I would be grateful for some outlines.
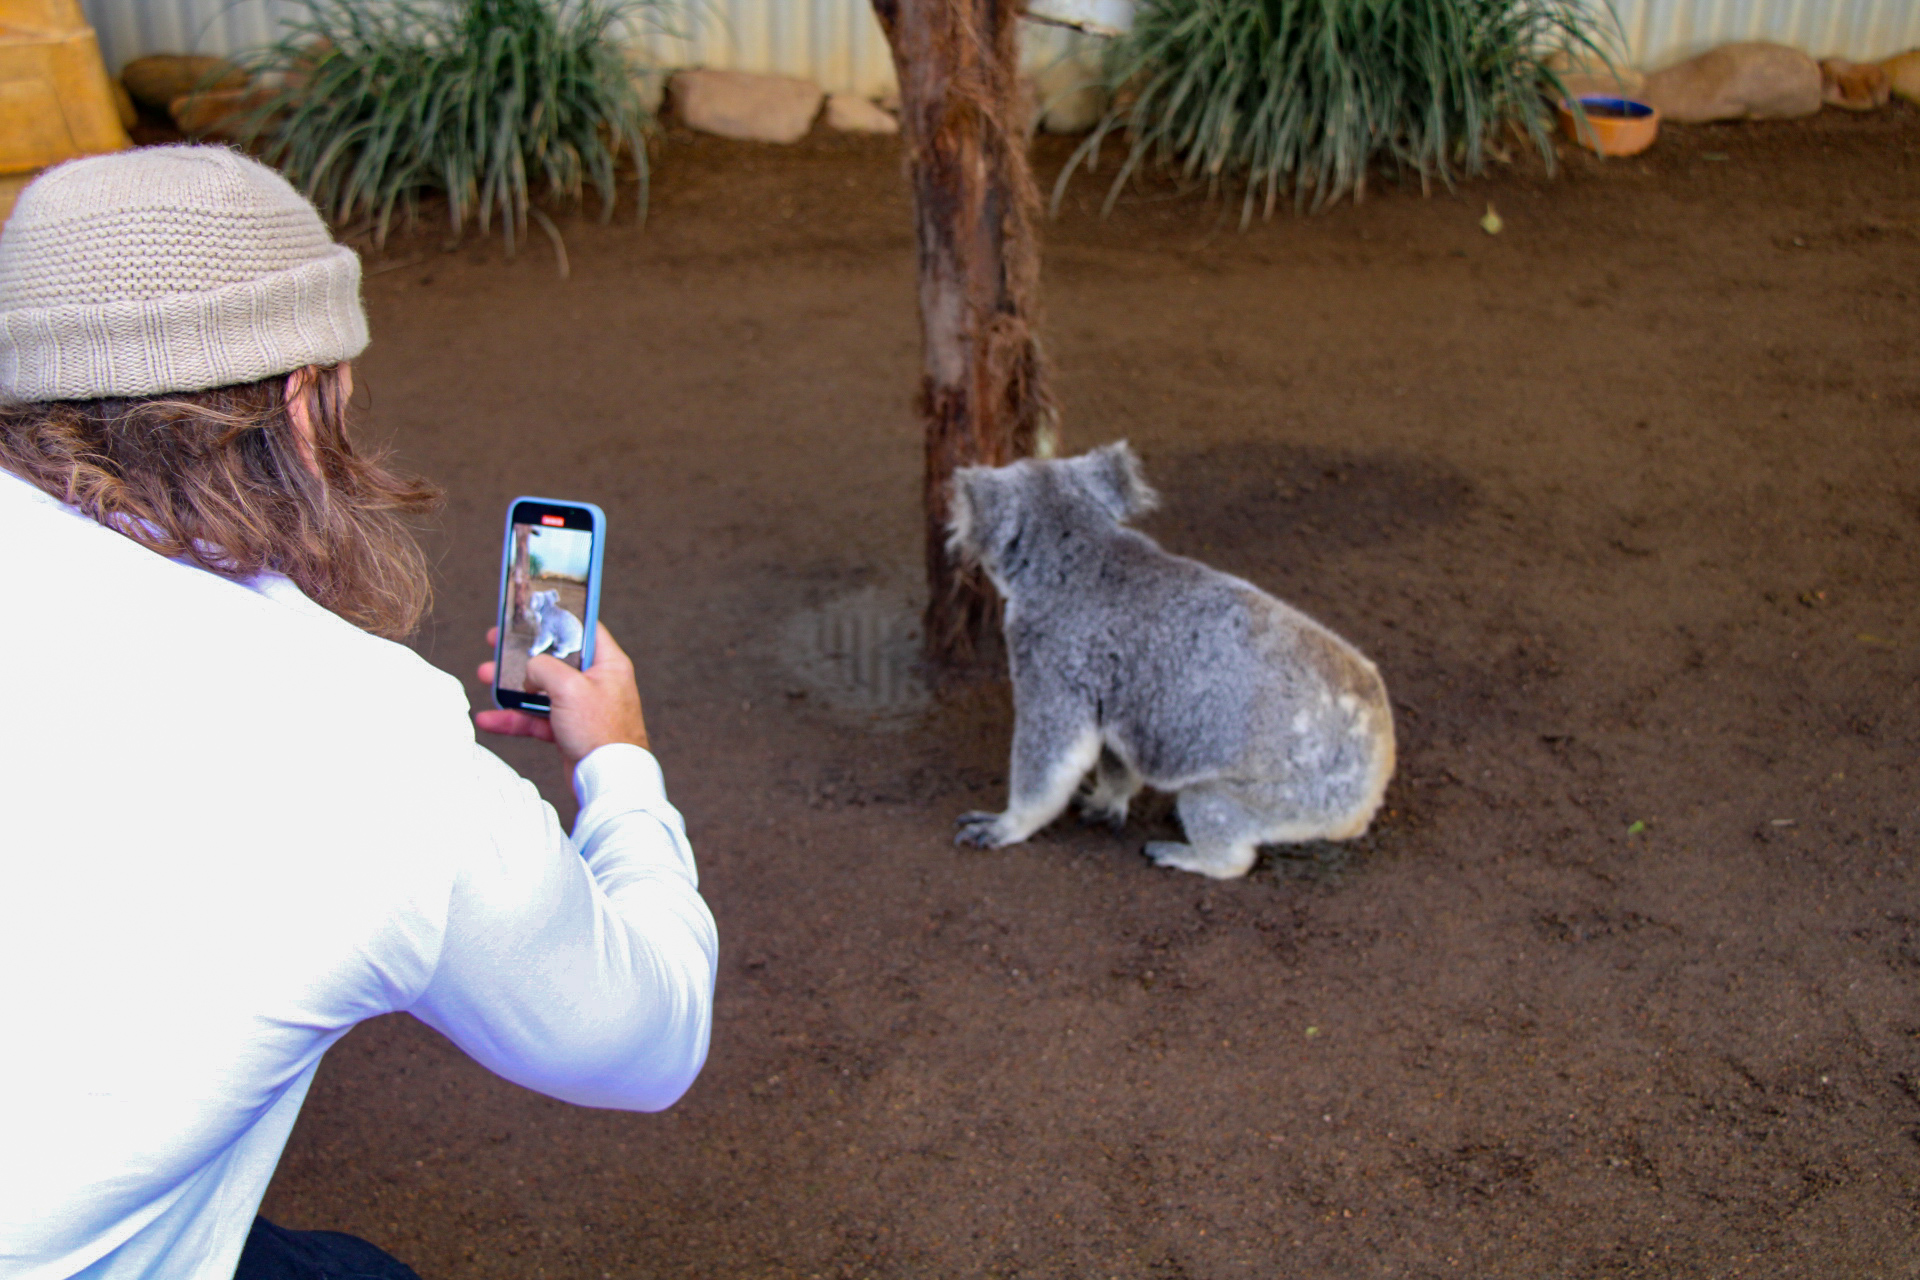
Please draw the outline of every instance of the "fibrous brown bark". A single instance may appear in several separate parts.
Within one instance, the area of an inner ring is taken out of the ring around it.
[[[529,556],[530,531],[527,526],[521,525],[514,529],[514,555],[511,562],[510,581],[511,622],[517,623],[526,617],[531,595]]]
[[[1052,406],[1033,324],[1038,260],[1034,222],[1038,202],[1027,158],[1025,121],[1021,119],[1017,63],[1018,0],[873,0],[896,65],[918,243],[918,285],[923,334],[923,374],[919,403],[925,431],[925,552],[929,588],[924,647],[931,667],[947,671],[970,662],[999,619],[998,600],[981,576],[956,564],[945,549],[951,476],[961,465],[998,465],[1032,454],[1051,428]]]

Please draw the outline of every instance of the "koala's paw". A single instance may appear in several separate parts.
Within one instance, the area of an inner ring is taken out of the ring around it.
[[[1221,880],[1236,879],[1246,874],[1254,860],[1252,847],[1226,851],[1209,857],[1204,855],[1190,843],[1156,841],[1147,843],[1144,854],[1158,866],[1190,872]]]
[[[1145,844],[1144,855],[1157,866],[1173,869],[1192,871],[1196,869],[1193,849],[1191,845],[1179,842],[1156,841]]]
[[[984,849],[997,848],[1014,842],[1007,831],[1003,815],[998,813],[978,811],[962,814],[956,821],[955,843]]]
[[[1096,796],[1090,795],[1081,798],[1079,805],[1079,817],[1085,825],[1105,825],[1116,833],[1123,831],[1127,821],[1128,805],[1124,802],[1103,801]]]

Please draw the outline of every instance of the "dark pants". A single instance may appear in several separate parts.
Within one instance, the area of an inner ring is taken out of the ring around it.
[[[328,1231],[293,1231],[272,1224],[263,1217],[256,1217],[242,1251],[234,1280],[420,1280],[413,1269],[367,1241],[343,1233]]]

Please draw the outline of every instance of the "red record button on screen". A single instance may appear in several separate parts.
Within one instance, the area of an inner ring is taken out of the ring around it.
[[[564,516],[549,514],[540,516],[541,524],[549,526],[564,527],[565,521]]]

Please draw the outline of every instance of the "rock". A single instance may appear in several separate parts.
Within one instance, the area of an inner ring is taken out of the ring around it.
[[[669,91],[676,117],[689,128],[730,138],[775,143],[793,143],[807,134],[820,107],[824,92],[810,80],[732,71],[697,69],[676,72],[671,78]]]
[[[265,122],[259,119],[258,110],[275,95],[272,90],[256,87],[202,91],[183,95],[170,104],[169,113],[180,131],[192,137],[213,137],[231,140],[246,140]]]
[[[1820,67],[1810,56],[1785,46],[1766,42],[1743,42],[1726,45],[1648,76],[1641,97],[1672,123],[1691,124],[1722,120],[1799,118],[1817,113],[1822,104]]]
[[[197,91],[215,89],[242,89],[248,82],[248,76],[242,69],[224,59],[209,56],[158,54],[132,60],[123,68],[120,79],[136,104],[152,111],[166,113],[175,100]]]
[[[118,116],[124,129],[132,130],[138,122],[138,110],[130,94],[122,81],[117,78],[112,78],[109,83]]]
[[[1618,97],[1637,101],[1643,98],[1646,75],[1624,67],[1616,74],[1576,72],[1563,73],[1561,79],[1567,98],[1572,99],[1588,96]]]
[[[1032,77],[1023,76],[1017,81],[1014,108],[1014,121],[1023,135],[1031,135],[1038,126],[1041,109],[1041,99],[1038,85]]]
[[[320,37],[305,42],[289,64],[284,77],[286,86],[295,89],[304,87],[318,68],[334,51],[333,41]]]
[[[1823,101],[1827,104],[1853,111],[1871,111],[1887,105],[1890,100],[1890,87],[1887,74],[1880,65],[1869,63],[1856,63],[1841,59],[1833,58],[1820,61]]]
[[[835,93],[827,96],[824,116],[827,127],[844,132],[878,134],[894,134],[899,132],[900,124],[895,116],[869,100],[851,94]]]
[[[1022,77],[1018,83],[1015,108],[1016,122],[1025,133],[1039,127],[1051,133],[1085,133],[1097,124],[1109,101],[1104,86],[1100,84],[1098,62],[1084,63],[1063,59],[1042,70],[1037,76]],[[890,88],[873,104],[897,117],[901,107],[898,88]]]
[[[665,72],[649,67],[634,67],[629,77],[641,105],[648,114],[656,116],[660,113],[665,97],[668,77]]]
[[[1920,105],[1920,48],[1900,54],[1881,63],[1880,67],[1887,76],[1890,90],[1893,95]]]
[[[1609,66],[1606,61],[1588,52],[1572,53],[1561,49],[1543,60],[1543,65],[1558,74],[1567,98],[1572,99],[1584,96],[1614,96],[1637,100],[1642,96],[1647,76],[1621,63]]]
[[[1092,130],[1106,111],[1109,99],[1097,57],[1063,57],[1043,68],[1033,80],[1041,116],[1040,127],[1053,134],[1081,134]]]

